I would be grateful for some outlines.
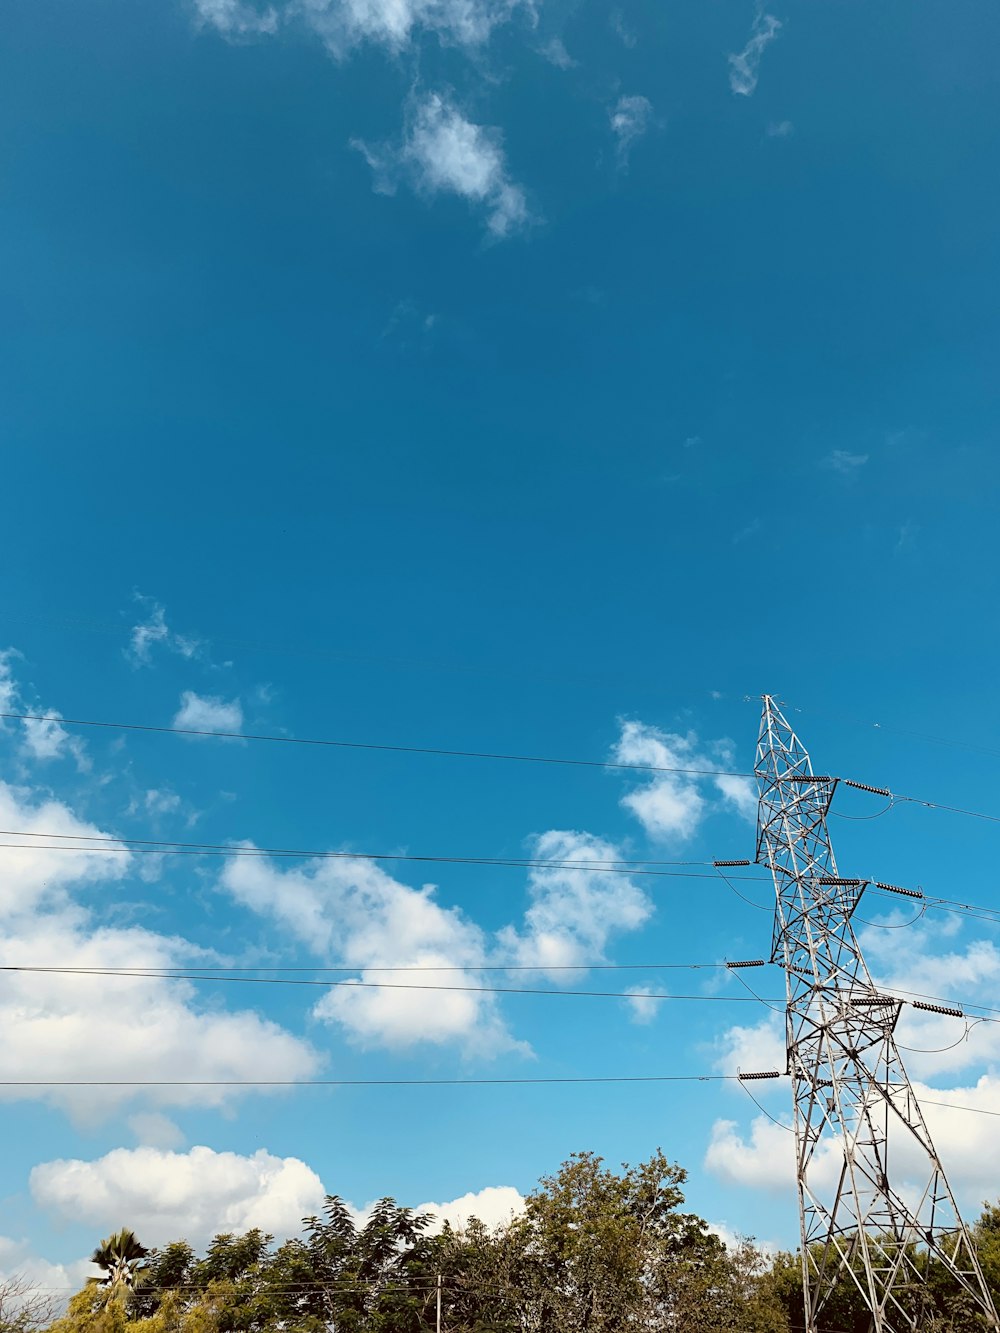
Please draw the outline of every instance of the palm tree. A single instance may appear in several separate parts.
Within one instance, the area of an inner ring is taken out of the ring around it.
[[[151,1252],[140,1243],[132,1230],[128,1228],[123,1228],[100,1242],[90,1260],[105,1271],[106,1275],[102,1284],[115,1289],[123,1287],[133,1288],[137,1277],[143,1273],[145,1266],[140,1262]]]

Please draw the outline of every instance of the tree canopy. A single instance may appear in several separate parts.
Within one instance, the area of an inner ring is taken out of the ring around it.
[[[183,1238],[150,1252],[127,1227],[100,1243],[92,1259],[106,1275],[89,1281],[58,1320],[37,1305],[18,1319],[14,1303],[0,1301],[0,1333],[390,1333],[429,1333],[437,1327],[439,1297],[442,1333],[789,1333],[803,1326],[800,1257],[767,1254],[748,1237],[726,1246],[702,1218],[684,1209],[686,1172],[658,1151],[647,1162],[614,1170],[592,1153],[575,1154],[528,1195],[523,1212],[492,1228],[475,1219],[459,1230],[383,1197],[361,1225],[341,1198],[328,1195],[321,1215],[304,1218],[301,1235],[278,1244],[262,1231],[217,1234],[201,1256]],[[919,1327],[935,1333],[977,1333],[983,1326],[956,1293],[930,1272]],[[866,1333],[868,1322],[858,1288],[846,1280],[824,1317],[821,1333]],[[1000,1205],[986,1208],[973,1233],[990,1286],[1000,1291]]]

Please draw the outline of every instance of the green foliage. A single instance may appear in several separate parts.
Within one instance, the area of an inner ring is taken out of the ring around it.
[[[168,1333],[433,1333],[439,1282],[443,1333],[789,1333],[804,1325],[800,1256],[782,1253],[770,1259],[747,1238],[726,1248],[699,1217],[684,1210],[685,1172],[658,1151],[648,1162],[614,1171],[593,1153],[575,1154],[529,1196],[522,1214],[493,1229],[473,1218],[461,1231],[445,1225],[438,1235],[428,1234],[433,1221],[384,1197],[359,1229],[342,1198],[328,1196],[321,1216],[304,1219],[302,1235],[277,1247],[262,1231],[217,1235],[200,1258],[183,1239],[149,1253],[127,1228],[104,1240],[93,1255],[107,1278],[90,1280],[73,1298],[65,1315],[52,1324],[41,1306],[12,1299],[31,1288],[0,1287],[0,1333]],[[913,1315],[922,1333],[983,1333],[983,1320],[937,1266],[915,1250],[909,1259],[926,1280],[913,1293]],[[870,1322],[859,1287],[847,1276],[837,1287],[820,1321],[819,1333],[869,1333]],[[987,1206],[972,1232],[990,1288],[1000,1297],[1000,1208],[999,1204]]]

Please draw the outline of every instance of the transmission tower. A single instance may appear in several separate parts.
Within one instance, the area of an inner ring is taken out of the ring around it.
[[[928,1326],[931,1282],[949,1278],[960,1287],[983,1328],[1000,1329],[993,1302],[893,1037],[902,1002],[879,992],[868,971],[850,920],[867,882],[839,876],[827,827],[827,816],[837,779],[813,773],[808,753],[770,696],[765,696],[755,766],[759,795],[757,861],[771,869],[777,893],[771,960],[786,970],[787,1071],[792,1080],[806,1326],[809,1333],[820,1333],[825,1308],[839,1282],[857,1285],[870,1311],[870,1333],[912,1333]]]

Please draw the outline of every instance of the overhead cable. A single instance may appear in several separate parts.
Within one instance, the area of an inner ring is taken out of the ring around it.
[[[277,734],[193,728],[64,717],[60,716],[57,721],[62,725],[208,738],[357,750],[554,765],[702,776],[753,778],[751,772],[633,763],[629,762],[530,755],[514,753],[452,749],[445,748],[306,737],[295,737]],[[51,722],[52,718],[46,715],[16,712],[0,712],[0,719]]]

